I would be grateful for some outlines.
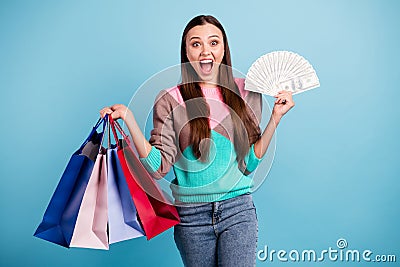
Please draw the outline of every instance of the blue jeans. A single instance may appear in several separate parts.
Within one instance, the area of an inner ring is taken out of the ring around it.
[[[244,194],[244,195],[221,201],[203,204],[191,204],[187,206],[176,206],[182,222],[174,227],[174,239],[185,266],[198,266],[202,267],[223,266],[242,266],[246,267],[255,266],[256,262],[256,253],[258,229],[258,222],[255,208],[251,194]]]

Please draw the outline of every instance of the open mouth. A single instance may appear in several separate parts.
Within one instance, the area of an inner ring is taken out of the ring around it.
[[[213,65],[213,61],[210,59],[206,59],[208,60],[201,60],[200,63],[200,68],[203,73],[207,74],[211,73],[211,72]]]

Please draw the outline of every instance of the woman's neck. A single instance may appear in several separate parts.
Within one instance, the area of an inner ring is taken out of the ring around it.
[[[201,88],[206,88],[204,89],[211,88],[215,88],[219,86],[215,83],[207,82],[200,82],[199,85]]]

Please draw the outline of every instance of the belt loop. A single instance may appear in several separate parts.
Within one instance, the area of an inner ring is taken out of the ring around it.
[[[212,202],[212,224],[214,225],[216,223],[215,220],[215,210],[216,212],[215,202]]]

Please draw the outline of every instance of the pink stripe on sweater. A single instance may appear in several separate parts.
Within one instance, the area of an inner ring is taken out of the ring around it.
[[[229,114],[229,107],[223,103],[222,97],[217,87],[211,88],[202,88],[203,94],[210,108],[210,126],[212,130],[225,119]],[[183,99],[177,86],[165,90],[181,105],[185,105]],[[243,98],[247,97],[248,91],[244,90],[244,85],[245,79],[241,78],[235,78],[235,81],[238,86],[240,94]]]

